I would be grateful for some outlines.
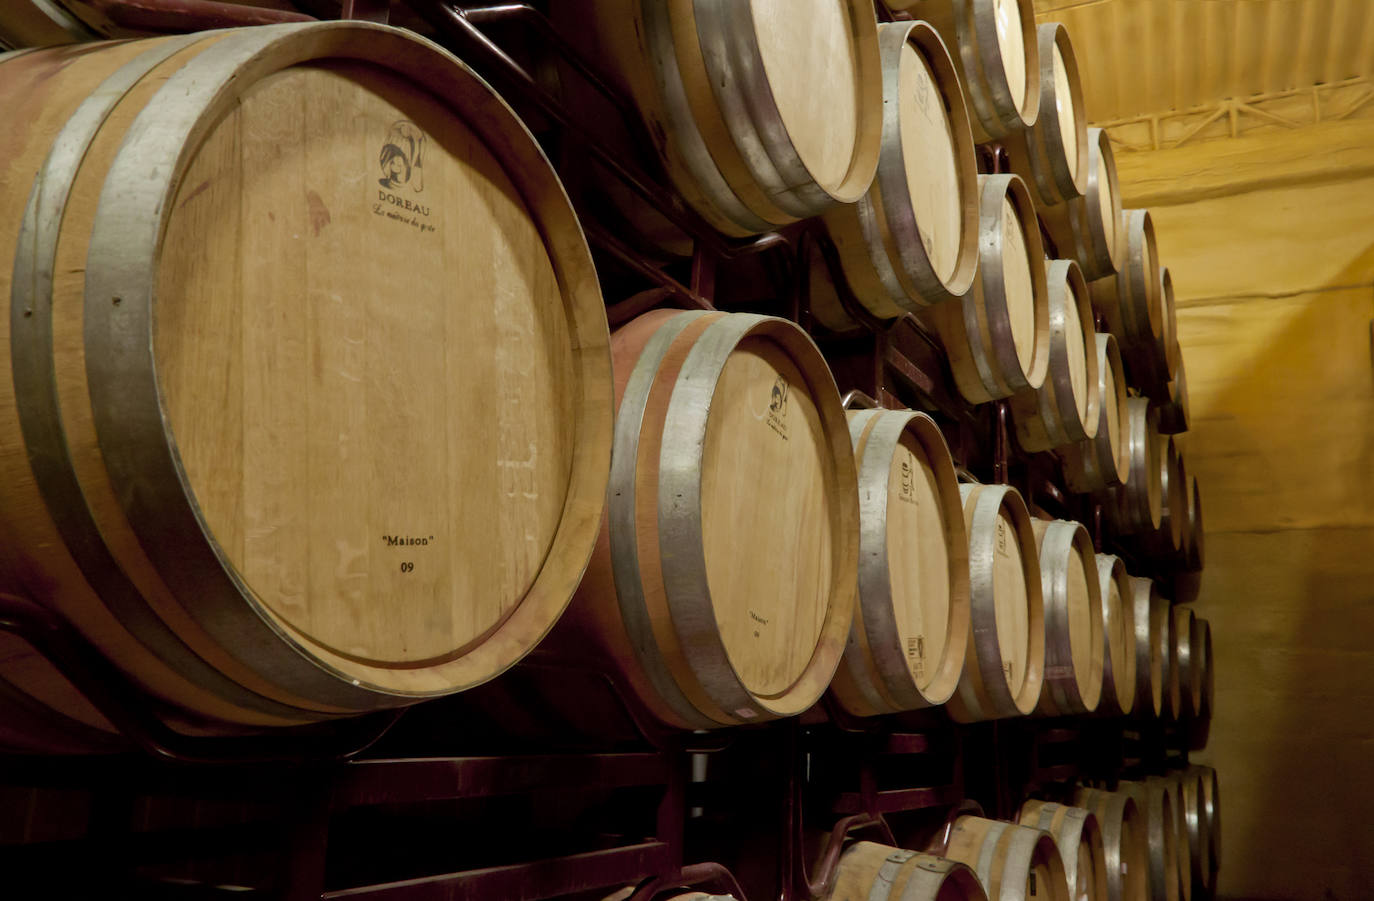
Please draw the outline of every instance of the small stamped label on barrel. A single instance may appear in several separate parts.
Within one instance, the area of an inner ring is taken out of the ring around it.
[[[907,654],[910,672],[919,679],[924,676],[925,651],[924,644],[924,634],[908,637],[907,642]]]
[[[787,417],[789,386],[787,379],[783,375],[778,375],[771,389],[767,413],[765,419],[769,427],[784,439],[788,441]]]
[[[1008,555],[1007,536],[1007,526],[1005,520],[999,518],[996,523],[996,552],[1004,556]]]
[[[915,493],[915,471],[910,459],[904,457],[900,463],[899,499],[913,505],[917,504]]]
[[[399,120],[390,124],[384,134],[377,159],[380,175],[372,208],[373,214],[411,227],[421,234],[437,232],[437,226],[432,219],[433,209],[423,196],[424,186],[424,153],[427,137],[414,122]]]
[[[413,552],[435,545],[435,535],[426,535],[422,536],[384,533],[380,536],[384,547],[389,548],[401,548],[406,551],[405,558],[397,564],[400,573],[407,574],[414,572],[416,565]]]

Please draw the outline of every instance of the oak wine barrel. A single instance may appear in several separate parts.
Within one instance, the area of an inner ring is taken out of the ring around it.
[[[1171,773],[1171,779],[1176,783],[1182,802],[1184,833],[1189,852],[1190,868],[1185,878],[1190,882],[1192,896],[1198,898],[1209,898],[1215,893],[1213,879],[1215,872],[1210,859],[1210,843],[1207,831],[1208,825],[1204,801],[1204,776],[1200,770],[1190,768]]]
[[[1159,596],[1155,583],[1147,578],[1129,577],[1131,588],[1128,602],[1133,608],[1135,632],[1134,645],[1136,660],[1136,690],[1134,706],[1135,714],[1143,718],[1158,717],[1164,715],[1168,682],[1170,646],[1167,620],[1172,624],[1172,619],[1166,616],[1167,602]]]
[[[1059,256],[1076,259],[1089,282],[1116,275],[1121,265],[1124,253],[1122,209],[1114,157],[1109,137],[1103,129],[1089,128],[1086,132],[1087,177],[1082,197],[1038,209],[1039,213]]]
[[[1209,735],[1215,691],[1213,661],[1213,650],[1210,625],[1208,621],[1200,617],[1193,620],[1192,648],[1197,661],[1196,671],[1201,685],[1200,705],[1188,726],[1189,749],[1196,751],[1205,748]]]
[[[1093,811],[1101,830],[1106,864],[1106,898],[1110,901],[1146,901],[1148,894],[1148,830],[1145,812],[1128,793],[1103,791],[1099,789],[1081,788],[1074,791],[1073,804]]]
[[[1187,822],[1185,804],[1181,784],[1177,778],[1166,776],[1151,776],[1146,780],[1147,784],[1161,788],[1168,794],[1171,802],[1174,823],[1176,871],[1175,875],[1180,901],[1191,901],[1192,893],[1192,865],[1190,848],[1187,836]]]
[[[1143,531],[1134,536],[1141,551],[1159,561],[1166,570],[1174,567],[1186,558],[1187,527],[1188,490],[1189,484],[1185,461],[1173,435],[1161,435],[1159,439],[1160,454],[1157,459],[1161,500],[1159,529]],[[1156,413],[1158,408],[1152,407],[1151,412]]]
[[[1180,676],[1177,624],[1170,600],[1156,591],[1151,601],[1153,618],[1159,622],[1160,635],[1164,637],[1161,644],[1163,656],[1163,689],[1161,717],[1169,721],[1178,722],[1182,717],[1182,682]]]
[[[410,703],[484,682],[511,665],[543,637],[566,607],[594,543],[607,480],[612,421],[605,312],[591,256],[562,186],[528,129],[486,84],[444,49],[398,28],[337,22],[273,26],[29,52],[0,61],[5,119],[29,124],[4,138],[9,177],[0,186],[0,246],[13,248],[0,288],[10,305],[0,397],[0,433],[25,450],[0,464],[0,577],[6,587],[55,608],[142,688],[208,727],[286,725]]]
[[[849,412],[849,428],[858,470],[859,500],[859,550],[858,601],[846,648],[832,686],[837,700],[854,715],[869,716],[944,704],[954,692],[963,668],[970,627],[968,543],[959,488],[951,455],[936,423],[924,413],[875,410]]]
[[[1128,401],[1124,372],[1114,336],[1110,334],[1095,334],[1093,349],[1097,363],[1099,410],[1096,430],[1092,438],[1057,449],[1066,485],[1072,491],[1083,493],[1105,490],[1126,483],[1130,473],[1130,455]]]
[[[1027,182],[1038,210],[1080,198],[1086,192],[1089,158],[1082,87],[1075,54],[1066,28],[1057,22],[1038,25],[1037,35],[1040,94],[1036,122],[1028,128],[1011,132],[1004,141],[1012,170]]]
[[[288,0],[223,0],[219,2],[195,4],[111,3],[106,0],[6,0],[0,7],[0,50],[65,45],[107,39],[120,39],[233,27],[308,22],[313,20]]]
[[[1199,486],[1196,476],[1190,476],[1188,480],[1189,489],[1185,496],[1187,501],[1185,523],[1183,527],[1183,545],[1175,561],[1171,575],[1173,601],[1182,604],[1192,603],[1198,598],[1203,564],[1204,534]]]
[[[1206,831],[1208,838],[1208,858],[1214,878],[1220,868],[1221,858],[1221,846],[1219,792],[1219,783],[1217,771],[1213,767],[1193,764],[1189,769],[1199,772],[1201,776],[1202,799],[1201,806],[1206,822]]]
[[[1136,669],[1134,605],[1130,603],[1131,587],[1123,560],[1113,555],[1096,554],[1095,559],[1102,605],[1105,639],[1102,695],[1097,712],[1104,715],[1129,715],[1134,707],[1136,688]]]
[[[930,22],[939,32],[960,65],[960,83],[970,108],[974,140],[979,143],[997,140],[1036,123],[1040,101],[1041,81],[1033,3],[1028,0],[885,0],[894,9],[909,9],[918,17]]]
[[[1049,361],[1049,310],[1043,248],[1032,202],[1024,183],[1014,175],[979,175],[979,262],[972,288],[956,302],[932,306],[925,313],[938,329],[959,392],[971,404],[980,404],[1040,387],[1045,379]]]
[[[959,299],[971,288],[978,260],[979,189],[968,115],[953,62],[939,35],[925,22],[898,22],[879,25],[884,107],[881,153],[874,182],[856,203],[837,206],[825,215],[825,224],[834,241],[848,283],[856,298],[877,318],[895,318],[933,304]]]
[[[1168,267],[1162,266],[1159,275],[1160,279],[1161,317],[1162,328],[1160,341],[1161,345],[1156,356],[1163,359],[1164,367],[1161,380],[1158,387],[1165,388],[1173,382],[1182,358],[1181,346],[1178,338],[1176,301],[1172,275]]]
[[[830,682],[844,649],[854,611],[859,533],[856,469],[844,413],[830,370],[809,337],[790,321],[755,315],[656,310],[636,318],[612,336],[617,414],[607,515],[587,573],[556,637],[608,659],[654,716],[683,728],[709,728],[794,715],[814,704]]]
[[[1101,397],[1092,309],[1086,286],[1076,264],[1069,260],[1052,260],[1045,264],[1049,311],[1049,359],[1045,380],[1039,389],[1022,391],[1012,397],[1011,406],[1018,442],[1028,452],[1046,451],[1095,438],[1098,428]]]
[[[1107,901],[1107,866],[1103,835],[1097,818],[1093,812],[1085,808],[1029,799],[1022,805],[1018,817],[1018,824],[1047,831],[1052,835],[1062,858],[1071,897],[1077,901]]]
[[[1090,713],[1098,708],[1103,689],[1105,627],[1093,541],[1082,524],[1066,520],[1045,521],[1034,519],[1032,525],[1038,545],[1044,607],[1045,651],[1044,682],[1037,710],[1043,715],[1062,716]]]
[[[1200,669],[1203,654],[1196,649],[1193,640],[1195,635],[1202,637],[1197,628],[1195,612],[1188,606],[1174,606],[1171,611],[1175,626],[1175,641],[1174,658],[1180,689],[1180,704],[1176,714],[1179,719],[1192,719],[1199,715],[1203,706],[1204,678]]]
[[[692,0],[572,0],[555,6],[555,21],[567,23],[561,32],[606,69],[613,82],[634,102],[671,182],[686,202],[714,228],[731,237],[757,234],[822,213],[834,204],[856,202],[872,184],[879,157],[883,115],[881,66],[874,10],[868,0],[757,0],[697,3]]]
[[[836,335],[860,335],[865,331],[854,309],[862,307],[853,296],[839,268],[832,270],[826,249],[816,240],[808,240],[798,263],[799,271],[798,277],[806,281],[798,291],[805,301],[807,311],[815,324]],[[848,292],[848,299],[843,299],[840,292]],[[838,254],[831,248],[829,254]]]
[[[1148,887],[1150,901],[1180,901],[1179,856],[1179,841],[1178,822],[1174,798],[1167,785],[1160,780],[1152,779],[1145,782],[1121,781],[1119,790],[1130,795],[1143,812],[1146,826]]]
[[[1167,463],[1168,444],[1157,432],[1157,414],[1150,408],[1148,398],[1132,397],[1127,402],[1125,412],[1129,474],[1123,485],[1109,490],[1102,509],[1118,533],[1125,535],[1148,534],[1160,530],[1163,514],[1162,470]]]
[[[845,850],[838,863],[832,886],[820,901],[986,901],[987,895],[976,874],[968,865],[957,861],[870,842],[857,842]]]
[[[1028,512],[1019,492],[1007,485],[960,485],[968,542],[971,626],[962,676],[946,707],[953,719],[961,723],[1030,714],[1038,703],[1042,689],[1045,654],[1044,604],[1036,543]]]
[[[951,830],[946,856],[974,869],[990,901],[1067,901],[1072,898],[1063,860],[1051,834],[1040,829],[971,816],[959,816]]]
[[[1105,318],[1109,330],[1117,337],[1132,386],[1151,394],[1157,393],[1157,388],[1167,382],[1167,363],[1164,352],[1165,315],[1163,308],[1163,289],[1153,222],[1147,209],[1123,210],[1124,253],[1116,276],[1100,279],[1092,283],[1094,302]]]

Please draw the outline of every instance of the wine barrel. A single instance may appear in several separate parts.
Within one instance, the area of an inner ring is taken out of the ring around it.
[[[1124,254],[1116,276],[1092,282],[1094,302],[1103,315],[1110,331],[1117,337],[1131,385],[1148,393],[1157,393],[1157,387],[1167,382],[1167,364],[1163,351],[1165,323],[1162,294],[1163,289],[1153,223],[1148,210],[1123,210]]]
[[[1047,831],[1052,835],[1061,855],[1071,898],[1077,901],[1107,901],[1107,868],[1103,836],[1096,815],[1085,808],[1029,799],[1021,807],[1017,822],[1022,825]]]
[[[833,208],[824,219],[837,248],[847,281],[856,298],[877,318],[895,318],[929,305],[962,298],[972,284],[978,260],[979,193],[969,119],[953,61],[940,37],[927,23],[908,21],[879,25],[884,107],[882,148],[875,180],[858,202]]]
[[[1185,805],[1181,786],[1177,778],[1153,776],[1146,780],[1149,785],[1161,788],[1168,794],[1171,802],[1174,824],[1176,870],[1174,876],[1177,883],[1180,901],[1191,901],[1192,891],[1191,869],[1192,865],[1189,843],[1187,837],[1187,827]]]
[[[1117,532],[1124,535],[1149,534],[1160,530],[1163,514],[1163,495],[1162,474],[1168,447],[1157,431],[1157,414],[1150,408],[1148,398],[1132,397],[1127,402],[1125,411],[1129,473],[1124,485],[1109,489],[1103,509]]]
[[[1201,686],[1200,705],[1193,719],[1188,725],[1188,737],[1190,749],[1196,751],[1204,749],[1209,736],[1215,690],[1212,652],[1212,642],[1210,625],[1205,619],[1195,618],[1193,622],[1192,648],[1197,664],[1196,668]]]
[[[1172,793],[1164,782],[1152,779],[1146,782],[1121,781],[1119,790],[1130,795],[1143,812],[1146,825],[1148,888],[1150,901],[1180,901],[1179,856],[1179,837],[1176,807]]]
[[[1058,448],[1064,479],[1070,490],[1082,493],[1101,491],[1126,482],[1130,472],[1130,456],[1128,402],[1124,372],[1114,336],[1107,334],[1094,334],[1094,351],[1097,362],[1099,409],[1096,431],[1091,439]]]
[[[738,901],[734,895],[719,895],[700,892],[687,892],[680,894],[662,897],[662,901]],[[638,885],[629,885],[605,897],[601,901],[628,901],[638,889]]]
[[[837,699],[849,711],[862,717],[944,704],[952,694],[962,671],[970,628],[968,544],[960,495],[952,458],[937,424],[924,413],[869,410],[849,412],[849,428],[857,463],[860,507],[858,602],[845,651],[832,686]]]
[[[1199,772],[1202,778],[1201,786],[1202,790],[1201,808],[1206,822],[1206,831],[1208,838],[1208,857],[1214,881],[1221,862],[1219,787],[1217,771],[1213,767],[1194,764],[1189,769]]]
[[[1086,286],[1076,264],[1069,260],[1053,260],[1045,264],[1049,312],[1049,357],[1046,377],[1040,389],[1022,391],[1012,397],[1011,406],[1018,442],[1027,451],[1046,451],[1094,438],[1097,432],[1101,399],[1092,310]]]
[[[972,288],[959,301],[931,307],[926,314],[939,331],[958,390],[969,403],[983,403],[1039,388],[1045,379],[1049,360],[1049,312],[1042,243],[1032,202],[1024,183],[1014,175],[979,175],[979,264]]]
[[[1102,835],[1106,868],[1106,898],[1110,901],[1146,901],[1148,894],[1148,830],[1145,813],[1127,793],[1081,788],[1074,791],[1073,804],[1091,810],[1097,819]]]
[[[1166,387],[1167,395],[1159,405],[1160,432],[1167,434],[1176,434],[1187,431],[1189,427],[1189,405],[1184,361],[1181,354],[1172,376]]]
[[[1142,718],[1158,717],[1164,714],[1166,700],[1170,653],[1169,632],[1165,620],[1172,624],[1172,619],[1164,615],[1166,602],[1161,598],[1153,581],[1147,578],[1130,577],[1129,602],[1133,609],[1134,619],[1134,646],[1136,658],[1136,690],[1134,706],[1135,713]]]
[[[1062,520],[1047,522],[1036,519],[1032,524],[1038,546],[1044,608],[1045,648],[1044,684],[1037,709],[1040,714],[1055,716],[1091,713],[1097,709],[1103,691],[1104,649],[1105,626],[1094,550],[1091,538],[1083,524]]]
[[[1195,635],[1201,638],[1196,625],[1196,615],[1190,607],[1176,606],[1171,611],[1175,625],[1175,641],[1174,658],[1180,689],[1180,705],[1176,714],[1179,719],[1191,719],[1200,715],[1203,706],[1204,676],[1200,669],[1202,662],[1202,653],[1197,651],[1193,641]]]
[[[0,7],[0,49],[55,46],[111,38],[129,38],[239,26],[251,26],[313,21],[312,17],[301,13],[287,0],[228,0],[224,2],[167,5],[164,9],[152,3],[111,3],[106,0],[6,0]]]
[[[94,40],[100,37],[79,18],[58,4],[41,0],[12,0],[0,9],[0,50],[39,47],[68,44]]]
[[[1133,604],[1129,603],[1131,587],[1124,563],[1120,558],[1112,555],[1096,554],[1095,558],[1101,598],[1105,633],[1102,695],[1097,712],[1106,715],[1125,715],[1132,712],[1135,700],[1136,685],[1135,625]]]
[[[1091,281],[1115,276],[1122,261],[1123,247],[1121,202],[1113,153],[1108,135],[1103,129],[1089,128],[1086,132],[1087,176],[1083,196],[1054,206],[1042,207],[1038,211],[1059,256],[1076,259],[1082,269],[1085,278]]]
[[[1157,459],[1161,493],[1160,524],[1158,529],[1139,533],[1136,537],[1138,546],[1143,553],[1159,561],[1165,569],[1171,568],[1186,557],[1188,488],[1186,465],[1174,437],[1170,435],[1160,435],[1159,443],[1162,452]],[[1151,407],[1152,413],[1158,409]]]
[[[991,901],[1068,901],[1071,897],[1064,862],[1051,835],[1040,829],[971,816],[959,816],[951,830],[946,857],[972,867]]]
[[[838,863],[833,883],[828,893],[821,896],[824,901],[986,901],[987,896],[975,872],[962,862],[869,842],[857,842],[845,850]]]
[[[1192,475],[1189,479],[1189,489],[1186,493],[1186,514],[1184,528],[1183,545],[1175,561],[1171,575],[1173,601],[1180,604],[1193,603],[1199,596],[1203,558],[1204,537],[1199,488],[1196,477]]]
[[[657,310],[631,321],[611,338],[618,405],[607,516],[590,565],[555,641],[584,648],[615,666],[652,714],[682,728],[710,728],[795,715],[813,704],[829,684],[842,654],[854,612],[859,534],[857,479],[844,411],[828,366],[806,334],[789,321],[754,315]]]
[[[865,332],[853,309],[860,306],[853,297],[836,262],[836,269],[832,271],[830,257],[839,258],[833,248],[827,250],[820,241],[807,240],[799,264],[799,277],[804,277],[806,283],[800,287],[800,292],[812,321],[835,335],[857,335]],[[841,291],[849,291],[849,300],[842,299]]]
[[[646,3],[639,0],[573,0],[555,5],[555,21],[568,23],[560,32],[606,69],[613,85],[632,99],[662,160],[667,176],[684,200],[714,228],[732,237],[756,234],[821,213],[835,204],[856,202],[871,185],[879,161],[883,114],[881,65],[873,7],[865,0],[753,0],[736,3],[697,3],[686,0]]]
[[[1210,898],[1214,892],[1213,876],[1214,872],[1210,858],[1210,844],[1207,832],[1208,825],[1204,805],[1204,775],[1198,770],[1190,768],[1171,774],[1171,778],[1177,785],[1182,802],[1184,833],[1189,852],[1190,868],[1186,877],[1190,883],[1192,896],[1196,898]]]
[[[275,26],[25,53],[0,62],[5,118],[29,125],[5,139],[9,176],[0,186],[0,245],[12,249],[0,288],[10,305],[0,401],[0,433],[25,448],[0,466],[0,569],[5,587],[55,608],[145,690],[212,723],[277,726],[410,703],[489,680],[538,643],[566,606],[594,543],[607,480],[612,421],[607,325],[595,271],[577,220],[556,175],[526,127],[485,83],[446,51],[405,31],[351,22]]]
[[[1187,531],[1190,539],[1187,551],[1187,568],[1192,571],[1202,571],[1204,564],[1204,533],[1200,493],[1197,478],[1193,477],[1191,481],[1191,502],[1188,507],[1188,526]]]
[[[913,9],[914,14],[934,25],[947,45],[958,50],[955,55],[960,65],[960,82],[970,109],[973,134],[976,143],[998,140],[1034,124],[1038,115],[1041,81],[1033,3],[1029,0],[944,0],[933,2],[918,0],[886,0],[893,9]]]
[[[1012,170],[1026,182],[1038,209],[1081,198],[1086,190],[1089,159],[1082,88],[1075,54],[1066,28],[1057,22],[1038,25],[1037,34],[1040,93],[1037,118],[1033,126],[1011,132],[1004,141]]]
[[[952,718],[961,723],[1029,714],[1036,707],[1042,690],[1045,654],[1044,605],[1036,542],[1026,505],[1015,488],[999,485],[960,485],[967,534],[970,575],[971,626],[962,674],[955,693],[946,706]]]

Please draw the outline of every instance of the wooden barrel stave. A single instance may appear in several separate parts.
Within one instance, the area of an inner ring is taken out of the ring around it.
[[[1131,586],[1123,560],[1113,555],[1096,554],[1096,561],[1105,630],[1102,698],[1097,712],[1104,715],[1127,715],[1133,711],[1136,697],[1135,613],[1131,598]]]
[[[972,869],[957,861],[865,841],[853,844],[841,855],[830,890],[819,901],[950,901],[986,901],[987,895]]]
[[[1096,437],[1100,419],[1101,391],[1091,305],[1086,286],[1075,262],[1068,260],[1053,260],[1046,263],[1049,311],[1049,359],[1045,381],[1039,389],[1019,392],[1011,398],[1011,405],[1018,442],[1027,452],[1047,451]]]
[[[1032,524],[1039,547],[1039,558],[1044,603],[1045,653],[1044,682],[1037,711],[1043,715],[1064,716],[1091,713],[1097,709],[1103,693],[1104,643],[1105,624],[1102,618],[1102,600],[1092,540],[1083,524],[1061,520],[1048,522],[1033,519]]]
[[[955,721],[968,722],[1029,714],[1038,703],[1043,682],[1045,651],[1044,606],[1035,540],[1026,506],[1019,493],[1008,486],[960,485],[969,544],[971,628],[963,671],[956,690],[946,707]]]
[[[939,304],[924,312],[940,334],[958,390],[968,402],[976,404],[1009,397],[1021,391],[1038,389],[1044,383],[1049,363],[1049,313],[1042,243],[1038,228],[1027,227],[1036,222],[1033,204],[1023,181],[1013,175],[979,175],[979,262],[972,288],[956,303]]]
[[[1148,894],[1148,829],[1144,811],[1128,793],[1103,791],[1099,789],[1079,788],[1074,791],[1073,804],[1093,811],[1101,830],[1106,868],[1106,898],[1110,901],[1146,901]]]
[[[1124,372],[1114,336],[1110,334],[1094,334],[1094,349],[1097,362],[1099,410],[1096,432],[1091,439],[1058,448],[1056,452],[1060,459],[1064,479],[1070,490],[1081,493],[1106,490],[1126,482],[1130,473],[1129,411]]]
[[[1147,578],[1129,577],[1131,588],[1128,600],[1133,609],[1135,626],[1134,645],[1136,660],[1136,690],[1134,706],[1135,714],[1141,718],[1158,717],[1164,715],[1169,674],[1169,637],[1160,603],[1168,604],[1159,596],[1155,583]]]
[[[849,287],[868,311],[880,318],[895,318],[936,303],[958,300],[971,288],[978,260],[978,189],[975,158],[968,116],[954,64],[938,33],[925,22],[901,22],[879,25],[885,106],[881,154],[874,182],[856,203],[837,206],[825,214],[826,228],[834,239]]]
[[[956,687],[962,670],[969,631],[969,579],[968,546],[962,506],[953,461],[937,424],[922,412],[850,411],[849,426],[858,466],[860,534],[858,600],[849,639],[832,687],[839,702],[855,715],[868,716],[945,704]]]

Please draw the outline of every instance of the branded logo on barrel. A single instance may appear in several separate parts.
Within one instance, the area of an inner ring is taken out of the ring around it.
[[[914,503],[914,468],[910,460],[903,458],[900,463],[900,490],[899,495],[900,499],[910,503]]]
[[[377,161],[379,169],[377,199],[373,206],[374,214],[412,227],[423,233],[436,231],[436,226],[430,223],[431,207],[418,196],[424,191],[424,162],[427,137],[416,124],[407,120],[398,120],[387,128],[381,143]]]
[[[767,422],[770,427],[785,440],[788,440],[786,419],[789,390],[789,384],[784,376],[778,375],[771,389],[770,400],[768,407]]]

